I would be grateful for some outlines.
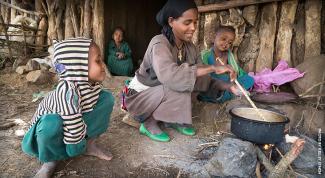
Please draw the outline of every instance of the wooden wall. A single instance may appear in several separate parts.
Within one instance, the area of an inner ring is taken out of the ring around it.
[[[159,11],[166,1],[167,0],[106,0],[104,2],[105,28],[105,47],[107,47],[107,44],[111,39],[113,31],[116,26],[121,26],[125,31],[125,39],[129,44],[133,52],[133,60],[137,68],[139,62],[141,62],[148,45],[152,37],[160,33],[161,27],[156,23],[155,17],[158,11]]]
[[[309,57],[316,56],[325,52],[325,37],[324,32],[325,28],[324,17],[325,11],[324,7],[325,1],[319,0],[253,0],[243,1],[235,0],[231,1],[219,0],[196,0],[196,2],[201,8],[201,12],[199,15],[199,23],[194,42],[201,50],[206,49],[211,47],[215,37],[215,30],[219,25],[232,26],[236,29],[236,39],[233,50],[240,64],[245,70],[250,71],[258,72],[266,68],[274,68],[279,60],[285,60],[291,66],[296,66]],[[243,4],[250,4],[246,2],[256,2],[252,5],[232,6],[236,8],[225,9],[221,8],[225,6]],[[209,7],[210,11],[202,11],[207,7]],[[214,4],[214,8],[210,7]]]

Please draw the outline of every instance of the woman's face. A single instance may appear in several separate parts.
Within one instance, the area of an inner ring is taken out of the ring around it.
[[[215,50],[224,51],[228,50],[232,45],[234,40],[235,40],[235,34],[233,32],[223,31],[225,32],[221,32],[217,33],[214,43]]]
[[[198,16],[198,10],[193,8],[186,11],[181,16],[176,19],[172,18],[171,16],[169,19],[169,24],[172,28],[175,38],[182,41],[188,41],[188,42],[192,40],[192,38],[197,26]]]
[[[115,30],[115,32],[113,34],[113,39],[115,42],[116,43],[121,43],[123,39],[123,32],[120,30]]]

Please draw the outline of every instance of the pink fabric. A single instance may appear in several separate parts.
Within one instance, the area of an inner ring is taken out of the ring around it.
[[[289,68],[287,62],[281,59],[278,63],[277,67],[272,71],[271,69],[266,68],[264,69],[260,72],[255,75],[254,75],[253,71],[248,74],[254,78],[254,84],[253,91],[259,92],[261,93],[266,92],[270,92],[271,90],[271,85],[275,85],[279,86],[285,83],[290,82],[298,78],[304,77],[304,73],[300,73],[297,69],[293,68]]]

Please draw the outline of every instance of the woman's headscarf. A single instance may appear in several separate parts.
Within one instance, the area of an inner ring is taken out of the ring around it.
[[[168,23],[168,19],[169,17],[176,18],[180,17],[183,13],[189,9],[195,8],[196,9],[198,8],[193,0],[168,0],[166,4],[163,7],[158,13],[156,16],[156,21],[157,19],[158,24],[162,26],[162,32],[167,38],[172,45],[174,45],[174,35],[171,28]]]

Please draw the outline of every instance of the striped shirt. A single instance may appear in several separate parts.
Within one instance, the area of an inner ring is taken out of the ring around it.
[[[74,38],[55,43],[54,44],[54,56],[53,63],[60,78],[59,82],[55,90],[48,93],[48,94],[41,102],[33,117],[31,127],[35,124],[41,116],[48,114],[59,114],[63,120],[63,124],[64,144],[77,144],[86,136],[86,125],[82,118],[82,114],[88,112],[92,111],[98,99],[101,86],[97,84],[92,86],[88,81],[88,54],[91,41],[90,39],[78,38]]]

